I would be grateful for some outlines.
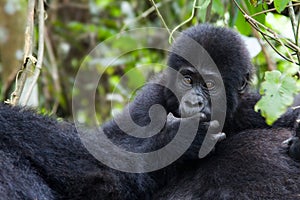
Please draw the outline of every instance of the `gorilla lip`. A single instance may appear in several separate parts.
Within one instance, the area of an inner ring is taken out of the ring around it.
[[[179,117],[183,119],[195,118],[199,118],[200,120],[200,122],[206,122],[210,121],[207,119],[209,119],[205,113],[201,112],[198,112],[194,113],[185,113]]]

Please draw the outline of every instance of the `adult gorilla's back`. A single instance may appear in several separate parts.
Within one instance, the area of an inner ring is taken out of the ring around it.
[[[189,168],[179,177],[172,181],[172,183],[160,191],[155,199],[215,199],[213,200],[223,199],[300,199],[300,163],[295,161],[288,156],[285,149],[281,144],[283,140],[291,137],[291,132],[286,129],[258,129],[254,130],[248,130],[237,134],[223,141],[217,146],[215,154],[207,158],[201,160],[193,169]]]

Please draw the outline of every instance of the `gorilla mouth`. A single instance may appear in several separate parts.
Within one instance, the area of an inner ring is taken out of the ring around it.
[[[199,117],[200,119],[200,121],[205,121],[205,122],[209,121],[210,117],[210,110],[211,110],[208,104],[198,100],[199,99],[194,100],[196,99],[191,98],[187,95],[188,96],[184,96],[181,102],[180,102],[178,110],[180,118],[184,118]]]
[[[197,119],[199,118],[201,122],[208,122],[210,119],[209,114],[207,114],[201,111],[195,112],[196,111],[192,112],[181,112],[180,118],[184,118],[182,119],[189,118],[193,118]]]
[[[181,103],[178,110],[180,118],[192,118],[199,117],[201,121],[205,121],[206,122],[210,120],[210,113],[205,110],[210,110],[208,109],[204,109],[203,107],[191,105],[187,102],[184,102],[183,105]]]

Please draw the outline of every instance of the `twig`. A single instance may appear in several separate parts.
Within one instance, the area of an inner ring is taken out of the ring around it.
[[[195,14],[197,0],[194,0],[193,5],[192,13],[190,17],[188,19],[181,23],[173,29],[170,35],[169,39],[169,43],[173,42],[172,41],[174,32],[182,26],[186,24],[187,23],[192,20]]]
[[[31,95],[33,89],[36,84],[37,80],[39,76],[42,65],[44,50],[44,22],[45,18],[44,5],[44,0],[39,0],[38,6],[39,14],[39,26],[38,44],[38,48],[37,61],[33,76],[33,79],[24,98],[24,102],[26,105]]]
[[[34,21],[34,16],[35,0],[29,0],[28,3],[28,8],[27,21],[25,31],[25,37],[24,50],[24,54],[23,63],[25,63],[27,58],[32,55],[33,43],[33,39]]]
[[[22,68],[18,73],[17,77],[16,78],[16,83],[15,90],[12,92],[10,100],[7,100],[6,103],[13,105],[17,105],[19,102],[20,97],[24,87],[27,76],[30,72],[30,70],[33,66],[35,63],[35,57],[34,59],[32,55],[33,43],[33,39],[34,19],[34,14],[35,0],[28,0],[27,15],[26,25],[25,29],[24,50],[23,64]],[[20,77],[19,79],[19,75],[20,73]]]
[[[288,9],[290,20],[291,18],[291,23],[293,30],[295,41],[295,43],[298,47],[298,26],[296,20],[295,14],[292,4],[292,3],[290,0]],[[297,58],[299,63],[300,63],[300,52],[298,51],[296,51]]]
[[[148,9],[141,14],[135,18],[131,20],[122,27],[120,32],[123,32],[130,24],[138,21],[144,18],[145,18],[154,11],[156,10],[156,9],[154,5]],[[156,4],[157,9],[161,7],[162,5],[171,1],[173,0],[166,0],[161,2],[160,2]],[[169,33],[171,32],[167,29],[169,32]]]
[[[262,51],[266,59],[267,64],[269,72],[270,71],[276,69],[276,66],[274,62],[270,57],[270,55],[269,55],[265,46],[262,42],[261,40],[261,36],[259,34],[260,32],[254,28],[252,25],[251,27],[253,34],[257,39],[262,49]],[[245,11],[246,9],[245,13],[249,13],[249,11],[246,6],[244,2],[243,4]]]
[[[158,16],[161,20],[164,26],[170,35],[170,38],[174,39],[172,37],[172,33],[170,33],[170,29],[168,27],[161,14],[155,2],[153,1],[155,0],[150,0],[150,1],[154,7],[156,11]]]
[[[256,13],[250,16],[253,17],[263,14],[274,11],[276,11],[276,8],[272,8],[270,9],[264,10]],[[298,6],[300,5],[300,3],[291,4],[293,3],[291,2],[290,1],[291,5],[287,5],[287,7],[291,7]]]
[[[262,49],[262,53],[264,54],[267,64],[269,72],[270,71],[271,71],[275,69],[276,69],[275,63],[274,62],[270,57],[270,56],[267,51],[266,47],[262,42],[258,32],[255,28],[252,27],[252,30],[253,34],[258,41]]]
[[[279,55],[286,60],[293,63],[297,64],[288,50],[287,47],[280,38],[277,33],[276,33],[272,30],[260,23],[253,19],[249,16],[247,16],[245,17],[249,24],[259,32],[260,32],[263,37],[272,49]],[[271,43],[267,37],[272,39],[281,44],[285,49],[289,57],[287,57],[277,50],[275,46]],[[259,27],[260,26],[262,26],[262,28],[271,33],[273,36],[267,34],[262,31]],[[247,18],[248,17],[250,18]]]
[[[264,25],[256,20],[245,12],[239,5],[236,1],[237,0],[233,0],[234,3],[242,13],[243,13],[244,17],[249,24],[259,32],[261,33],[268,43],[273,49],[277,53],[282,57],[288,61],[299,65],[299,63],[296,63],[288,48],[292,47],[297,50],[296,52],[300,51],[299,50],[299,47],[293,43],[288,40],[284,39],[283,37],[278,35],[276,32],[269,28]],[[288,57],[285,56],[277,50],[275,46],[271,44],[271,43],[267,37],[272,39],[281,44],[285,49],[288,55]],[[273,36],[269,35],[263,31],[270,32]],[[288,45],[287,45],[283,42],[285,41]],[[265,31],[260,30],[262,29]]]
[[[209,4],[206,11],[205,21],[208,22],[210,18],[211,14],[212,4],[212,0],[210,0]]]
[[[62,91],[59,77],[58,73],[58,69],[56,61],[53,50],[50,40],[47,30],[45,30],[45,44],[47,52],[49,57],[50,63],[51,69],[52,67],[51,73],[52,79],[53,79],[56,96],[60,95],[61,91]],[[56,97],[51,113],[56,113],[59,103],[58,97],[57,99]]]
[[[28,75],[32,73],[33,72],[29,69],[33,68],[34,65],[35,67],[36,61],[37,61],[35,57],[31,56],[30,56],[28,57],[27,57],[24,64],[23,65],[21,70],[19,70],[15,79],[15,90],[11,93],[11,97],[10,99],[5,101],[5,103],[9,104],[14,106],[18,104],[20,99],[20,96],[24,88],[27,76]]]

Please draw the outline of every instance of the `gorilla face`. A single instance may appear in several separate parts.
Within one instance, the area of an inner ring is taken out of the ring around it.
[[[208,121],[210,119],[211,111],[211,96],[217,94],[220,88],[217,74],[215,74],[212,72],[209,74],[205,74],[205,81],[199,72],[193,67],[189,66],[184,66],[178,71],[176,79],[176,91],[178,91],[178,95],[180,100],[178,110],[176,114],[183,118],[192,116],[200,112]]]
[[[206,117],[210,112],[210,106],[208,89],[207,85],[209,85],[209,87],[213,87],[213,84],[206,84],[199,76],[199,75],[194,68],[190,67],[182,67],[179,72],[176,83],[177,83],[177,91],[182,91],[181,100],[179,104],[179,110],[181,117],[190,117],[196,114],[197,113],[203,113]]]
[[[226,111],[226,119],[229,119],[235,111],[242,93],[247,90],[249,80],[250,82],[252,71],[252,66],[249,55],[244,43],[240,38],[238,34],[231,30],[214,27],[207,25],[200,25],[191,28],[185,31],[176,40],[172,47],[172,51],[169,56],[168,62],[168,66],[178,72],[183,77],[176,76],[178,80],[175,84],[175,91],[179,91],[178,100],[178,106],[176,109],[174,105],[175,100],[170,96],[167,102],[174,115],[178,117],[188,117],[200,112],[209,118],[211,113],[211,105],[212,95],[216,95],[215,97],[220,99],[224,98],[227,102],[227,107],[217,108]],[[219,94],[221,87],[225,87],[226,94],[225,97]],[[195,43],[199,44],[203,49],[199,48]],[[174,78],[168,82],[174,82]],[[217,69],[212,68],[216,65]],[[220,84],[221,80],[223,85]]]
[[[168,72],[168,86],[171,90],[170,92],[167,88],[167,95],[166,99],[168,111],[172,113],[175,117],[182,118],[186,118],[191,117],[197,114],[201,113],[202,117],[205,117],[205,121],[209,121],[211,119],[212,111],[212,106],[222,102],[218,99],[226,100],[226,95],[224,89],[224,83],[221,75],[213,70],[207,69],[203,70],[199,70],[194,67],[190,65],[186,65],[181,67],[178,71],[172,73]],[[223,107],[220,109],[226,110],[226,105],[223,104]],[[215,103],[214,105],[212,102],[213,98]]]

